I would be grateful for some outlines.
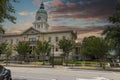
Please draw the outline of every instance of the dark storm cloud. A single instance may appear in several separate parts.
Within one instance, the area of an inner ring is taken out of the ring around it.
[[[50,11],[50,14],[62,14],[60,15],[55,15],[51,18],[62,18],[60,17],[65,18],[79,18],[77,19],[82,18],[98,18],[103,19],[108,17],[112,15],[115,11],[115,7],[117,0],[57,0],[56,3],[57,1],[61,4],[59,5],[54,6],[57,7],[52,11]]]

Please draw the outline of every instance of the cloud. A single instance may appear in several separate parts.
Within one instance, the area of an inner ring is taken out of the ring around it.
[[[61,0],[53,0],[53,3],[55,3],[54,6],[57,7],[62,7],[64,5]]]
[[[34,15],[35,12],[32,12],[22,11],[17,13],[21,16],[23,16]]]
[[[41,2],[41,0],[33,0],[32,2],[34,5],[42,3]]]
[[[32,23],[28,22],[24,22],[23,25],[23,27],[27,27],[27,28],[32,26]]]
[[[11,33],[21,33],[23,30],[16,28],[12,28],[11,31]]]
[[[26,12],[19,12],[18,14],[21,16],[25,16],[29,14]]]
[[[52,18],[79,18],[77,19],[83,18],[87,18],[85,19],[90,18],[102,18],[100,19],[106,18],[110,16],[115,12],[115,8],[116,0],[53,0],[53,4],[52,2],[53,5],[49,5],[49,7],[53,8],[54,6],[54,9],[48,13],[53,14],[54,14]],[[62,14],[64,15],[59,15],[59,16],[55,14]]]

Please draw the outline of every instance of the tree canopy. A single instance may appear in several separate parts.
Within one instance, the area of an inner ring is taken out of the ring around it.
[[[109,16],[109,21],[113,23],[120,23],[120,3],[117,3],[116,8],[116,13],[114,13],[110,18]]]
[[[61,49],[62,49],[65,54],[70,52],[74,47],[74,44],[72,40],[63,39],[61,40],[60,40],[58,44],[60,48]]]
[[[101,38],[93,36],[89,36],[91,37],[85,37],[82,43],[81,50],[81,54],[85,55],[87,57],[91,58],[92,57],[96,58],[103,59],[107,53],[109,49],[109,45],[108,47],[107,41],[106,43],[105,40]]]
[[[7,44],[5,43],[1,43],[0,46],[0,55],[3,54],[5,54],[7,46]]]
[[[116,12],[117,13],[113,14],[114,15],[110,17],[109,20],[111,22],[115,25],[114,26],[110,26],[105,29],[102,34],[105,35],[106,40],[110,43],[109,44],[113,45],[112,46],[112,50],[113,49],[116,51],[117,55],[117,57],[118,55],[120,59],[120,41],[119,43],[120,39],[120,3],[118,3],[116,7]]]
[[[5,32],[5,31],[1,25],[0,26],[0,34],[4,34]]]
[[[4,22],[5,20],[6,19],[12,22],[13,23],[15,23],[16,18],[14,16],[15,10],[13,6],[12,7],[12,2],[17,2],[17,0],[0,0],[0,23]]]
[[[26,57],[26,56],[30,51],[31,50],[29,45],[30,45],[28,41],[21,41],[16,45],[15,49],[18,53],[20,55],[24,57],[24,61]]]
[[[66,65],[67,67],[68,61],[68,57],[70,52],[71,52],[75,45],[73,41],[71,40],[64,39],[60,40],[58,44],[61,50],[62,48],[63,52],[64,58],[66,57],[67,58]]]
[[[41,55],[43,59],[43,63],[44,65],[45,56],[50,50],[51,44],[50,46],[49,42],[45,41],[37,41],[36,46],[36,53]]]

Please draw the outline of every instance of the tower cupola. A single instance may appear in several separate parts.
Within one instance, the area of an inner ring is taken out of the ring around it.
[[[36,13],[35,20],[33,24],[35,29],[41,31],[46,31],[47,30],[49,26],[47,22],[48,17],[47,12],[45,9],[43,1],[40,5],[40,7]]]

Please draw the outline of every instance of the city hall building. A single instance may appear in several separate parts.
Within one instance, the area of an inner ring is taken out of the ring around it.
[[[75,35],[76,33],[72,30],[57,30],[51,31],[53,30],[48,30],[49,24],[47,23],[48,19],[48,15],[46,9],[45,11],[44,6],[43,2],[42,2],[39,9],[36,13],[35,20],[33,23],[33,26],[26,30],[20,33],[16,33],[18,34],[14,33],[8,34],[7,33],[2,36],[2,41],[7,43],[9,44],[16,45],[20,42],[18,41],[29,41],[30,43],[30,45],[34,50],[35,46],[35,42],[38,40],[42,41],[46,41],[50,42],[51,45],[54,45],[54,54],[55,56],[59,56],[63,53],[61,49],[60,50],[58,44],[59,40],[63,39],[63,38],[75,41]]]

